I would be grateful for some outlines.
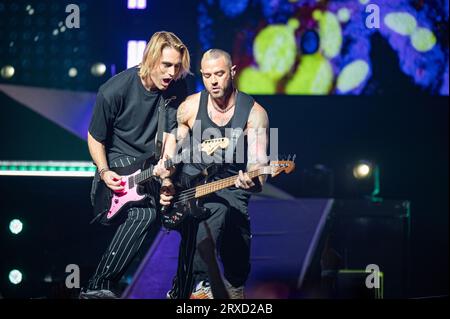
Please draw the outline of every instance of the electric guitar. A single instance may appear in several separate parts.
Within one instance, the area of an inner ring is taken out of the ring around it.
[[[203,179],[203,183],[200,185],[183,191],[175,195],[170,205],[161,207],[161,217],[162,225],[168,229],[177,229],[187,216],[191,216],[198,219],[202,219],[207,217],[208,213],[207,209],[201,206],[201,198],[210,194],[234,185],[238,175],[236,175],[212,182],[207,182],[208,177],[210,174],[206,171],[202,173],[205,177],[197,179]],[[249,177],[252,179],[262,175],[271,175],[272,178],[283,172],[287,174],[291,173],[295,167],[295,155],[292,161],[271,161],[268,166],[265,166],[248,172]]]
[[[147,204],[150,197],[150,193],[157,193],[157,191],[149,191],[146,187],[153,178],[153,170],[155,165],[158,161],[154,156],[148,157],[144,156],[128,166],[124,167],[111,168],[111,170],[121,176],[124,183],[124,189],[120,192],[113,192],[103,181],[99,179],[93,200],[94,214],[96,216],[92,222],[99,219],[101,223],[107,225],[114,224],[122,214],[121,213],[131,207],[138,207]],[[229,138],[218,138],[205,141],[199,145],[199,150],[211,156],[218,148],[226,149],[229,144]],[[164,162],[164,167],[168,169],[181,162],[190,150],[186,150],[176,155],[173,159],[169,159]]]

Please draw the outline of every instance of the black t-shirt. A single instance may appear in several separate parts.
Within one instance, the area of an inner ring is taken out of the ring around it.
[[[166,91],[149,91],[145,89],[138,74],[139,68],[133,67],[122,72],[113,77],[100,87],[88,132],[98,141],[105,145],[107,156],[109,162],[125,155],[137,158],[143,154],[154,150],[158,123],[158,108],[160,96],[165,99],[176,96],[168,105],[166,109],[166,117],[164,131],[169,133],[176,128],[176,111],[179,105],[185,98],[187,94],[186,81],[180,80],[172,83]]]

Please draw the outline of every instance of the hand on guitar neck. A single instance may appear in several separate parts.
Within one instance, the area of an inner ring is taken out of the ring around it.
[[[244,173],[240,170],[239,174],[221,179],[208,182],[208,176],[204,177],[203,180],[198,181],[198,186],[192,187],[176,193],[175,195],[166,193],[161,193],[160,202],[163,206],[161,210],[162,225],[168,229],[176,229],[188,215],[200,220],[207,217],[207,211],[202,207],[200,199],[203,197],[229,187],[234,186],[250,190],[258,186],[258,176],[269,175],[272,177],[278,176],[281,172],[290,173],[294,170],[295,166],[294,162],[295,156],[292,160],[282,161],[272,161],[267,165]],[[201,177],[204,174],[200,173]]]
[[[240,170],[235,182],[235,187],[238,188],[244,189],[253,192],[260,192],[262,189],[262,185],[259,179],[259,177],[254,177],[254,179],[251,179],[247,172],[242,172],[244,171]]]
[[[167,154],[164,160],[162,157],[154,167],[153,172],[154,177],[159,177],[162,181],[166,178],[168,178],[173,174],[175,170],[175,166],[171,165],[170,164],[170,159],[168,155]]]
[[[174,165],[182,161],[184,156],[189,154],[189,150],[185,150],[181,154],[177,154],[174,158],[170,158],[167,154],[164,159],[162,157],[155,166],[153,170],[153,175],[163,180],[172,176],[175,171],[175,167]],[[214,139],[206,140],[201,143],[198,147],[200,151],[205,153],[210,156],[218,149],[226,149],[229,144],[229,138],[216,138]]]
[[[253,181],[247,172],[243,172],[241,169],[236,177],[234,184],[235,187],[255,192],[261,191],[262,186],[257,175]],[[160,191],[160,204],[163,206],[161,211],[165,211],[166,209],[171,203],[174,197],[175,192],[175,188],[172,182],[169,178],[163,179],[163,182]]]

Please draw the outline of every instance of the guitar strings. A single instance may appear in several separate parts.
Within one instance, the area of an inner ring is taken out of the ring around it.
[[[195,194],[197,189],[202,187],[203,186],[207,188],[211,188],[215,186],[211,185],[211,184],[216,183],[215,185],[220,184],[226,184],[232,181],[238,177],[238,175],[234,175],[221,180],[210,182],[212,183],[200,185],[194,188],[189,189],[181,192],[177,195],[175,195],[174,199],[175,199],[174,203],[177,203],[195,198]],[[254,174],[257,175],[261,172],[260,169],[258,169],[253,171],[249,172],[252,176]]]

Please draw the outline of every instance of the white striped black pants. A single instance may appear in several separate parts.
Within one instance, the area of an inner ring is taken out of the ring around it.
[[[128,215],[126,219],[118,228],[114,236],[105,253],[102,255],[101,260],[94,274],[89,281],[88,288],[93,290],[104,289],[110,290],[117,294],[120,294],[120,289],[118,285],[119,281],[138,252],[151,226],[156,219],[156,211],[155,207],[135,207],[129,209],[127,212]],[[122,157],[110,163],[111,167],[123,167],[131,164],[136,159],[132,157]]]

